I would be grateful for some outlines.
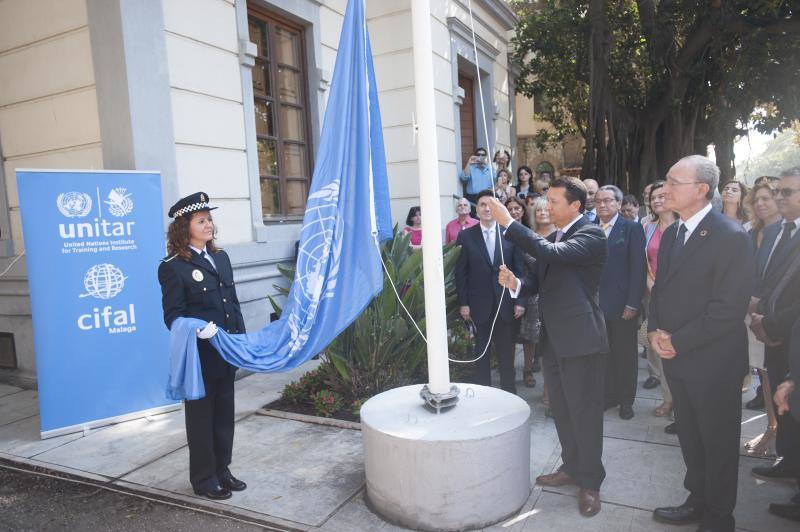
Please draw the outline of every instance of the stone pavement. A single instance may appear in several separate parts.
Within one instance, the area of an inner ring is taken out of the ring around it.
[[[402,531],[373,514],[364,502],[364,472],[360,431],[258,415],[255,410],[276,398],[284,385],[312,367],[308,365],[287,374],[250,375],[236,382],[236,435],[232,471],[248,483],[248,489],[220,503],[194,496],[188,484],[188,456],[181,410],[48,440],[40,440],[36,392],[0,384],[0,458],[4,462],[69,474],[108,487],[197,507],[276,529],[333,531]],[[686,495],[682,487],[684,468],[676,437],[662,432],[668,421],[653,417],[651,411],[659,402],[659,390],[645,390],[639,387],[633,420],[621,421],[613,409],[606,413],[603,457],[608,474],[601,493],[604,508],[594,519],[582,518],[577,511],[576,488],[534,489],[519,515],[486,530],[499,531],[690,531],[696,527],[672,527],[655,523],[650,516],[654,506],[682,503]],[[797,530],[797,524],[773,516],[766,511],[769,502],[787,502],[795,490],[791,485],[758,481],[749,474],[750,468],[769,461],[743,456],[740,467],[739,500],[736,511],[738,530],[773,532]],[[537,388],[528,389],[519,384],[519,392],[531,405],[531,477],[554,470],[559,464],[560,449],[552,420],[543,416],[541,374],[537,374]],[[744,410],[743,442],[760,433],[767,424],[763,413]],[[646,379],[646,363],[641,359],[639,383]],[[742,397],[745,401],[752,397],[752,391]]]

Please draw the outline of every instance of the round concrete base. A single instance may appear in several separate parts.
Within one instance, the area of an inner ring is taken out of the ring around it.
[[[457,406],[438,415],[425,408],[419,394],[421,385],[403,387],[387,391],[368,400],[361,409],[361,418],[366,469],[367,499],[372,508],[390,521],[410,528],[437,531],[481,528],[498,522],[516,513],[526,501],[531,491],[529,405],[519,397],[495,388],[469,384],[458,384],[461,394]]]

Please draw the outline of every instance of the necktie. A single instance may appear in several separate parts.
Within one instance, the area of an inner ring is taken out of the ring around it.
[[[781,236],[770,257],[767,267],[768,270],[776,260],[773,259],[779,258],[784,249],[787,247],[792,237],[792,231],[795,229],[796,225],[794,221],[786,221],[783,225]]]
[[[484,229],[484,234],[486,246],[487,251],[491,262],[494,262],[495,243],[494,240],[494,231],[491,229]]]
[[[557,229],[556,234],[554,241],[555,242],[557,243],[560,242],[564,235],[564,233],[562,230],[558,230]]]
[[[216,272],[216,268],[214,264],[207,253],[205,252],[207,251],[201,251],[200,256],[206,260],[212,267]]]
[[[607,236],[609,232],[609,228],[611,227],[609,223],[601,223],[601,226],[604,232],[605,232]]]
[[[677,263],[680,256],[684,248],[685,244],[687,229],[685,224],[681,223],[678,230],[676,240],[672,248],[670,258],[670,267],[674,268]]]

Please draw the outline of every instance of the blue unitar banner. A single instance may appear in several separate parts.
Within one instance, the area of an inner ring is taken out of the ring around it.
[[[49,437],[177,407],[164,396],[169,369],[168,334],[163,325],[156,268],[165,251],[160,175],[152,172],[16,170],[19,191],[30,293],[37,367],[42,437]]]

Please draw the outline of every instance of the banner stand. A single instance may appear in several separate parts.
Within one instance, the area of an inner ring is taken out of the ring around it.
[[[103,427],[137,419],[163,414],[182,409],[182,403],[175,404],[108,418],[56,429],[40,432],[40,437],[42,440],[79,432],[84,432]]]

